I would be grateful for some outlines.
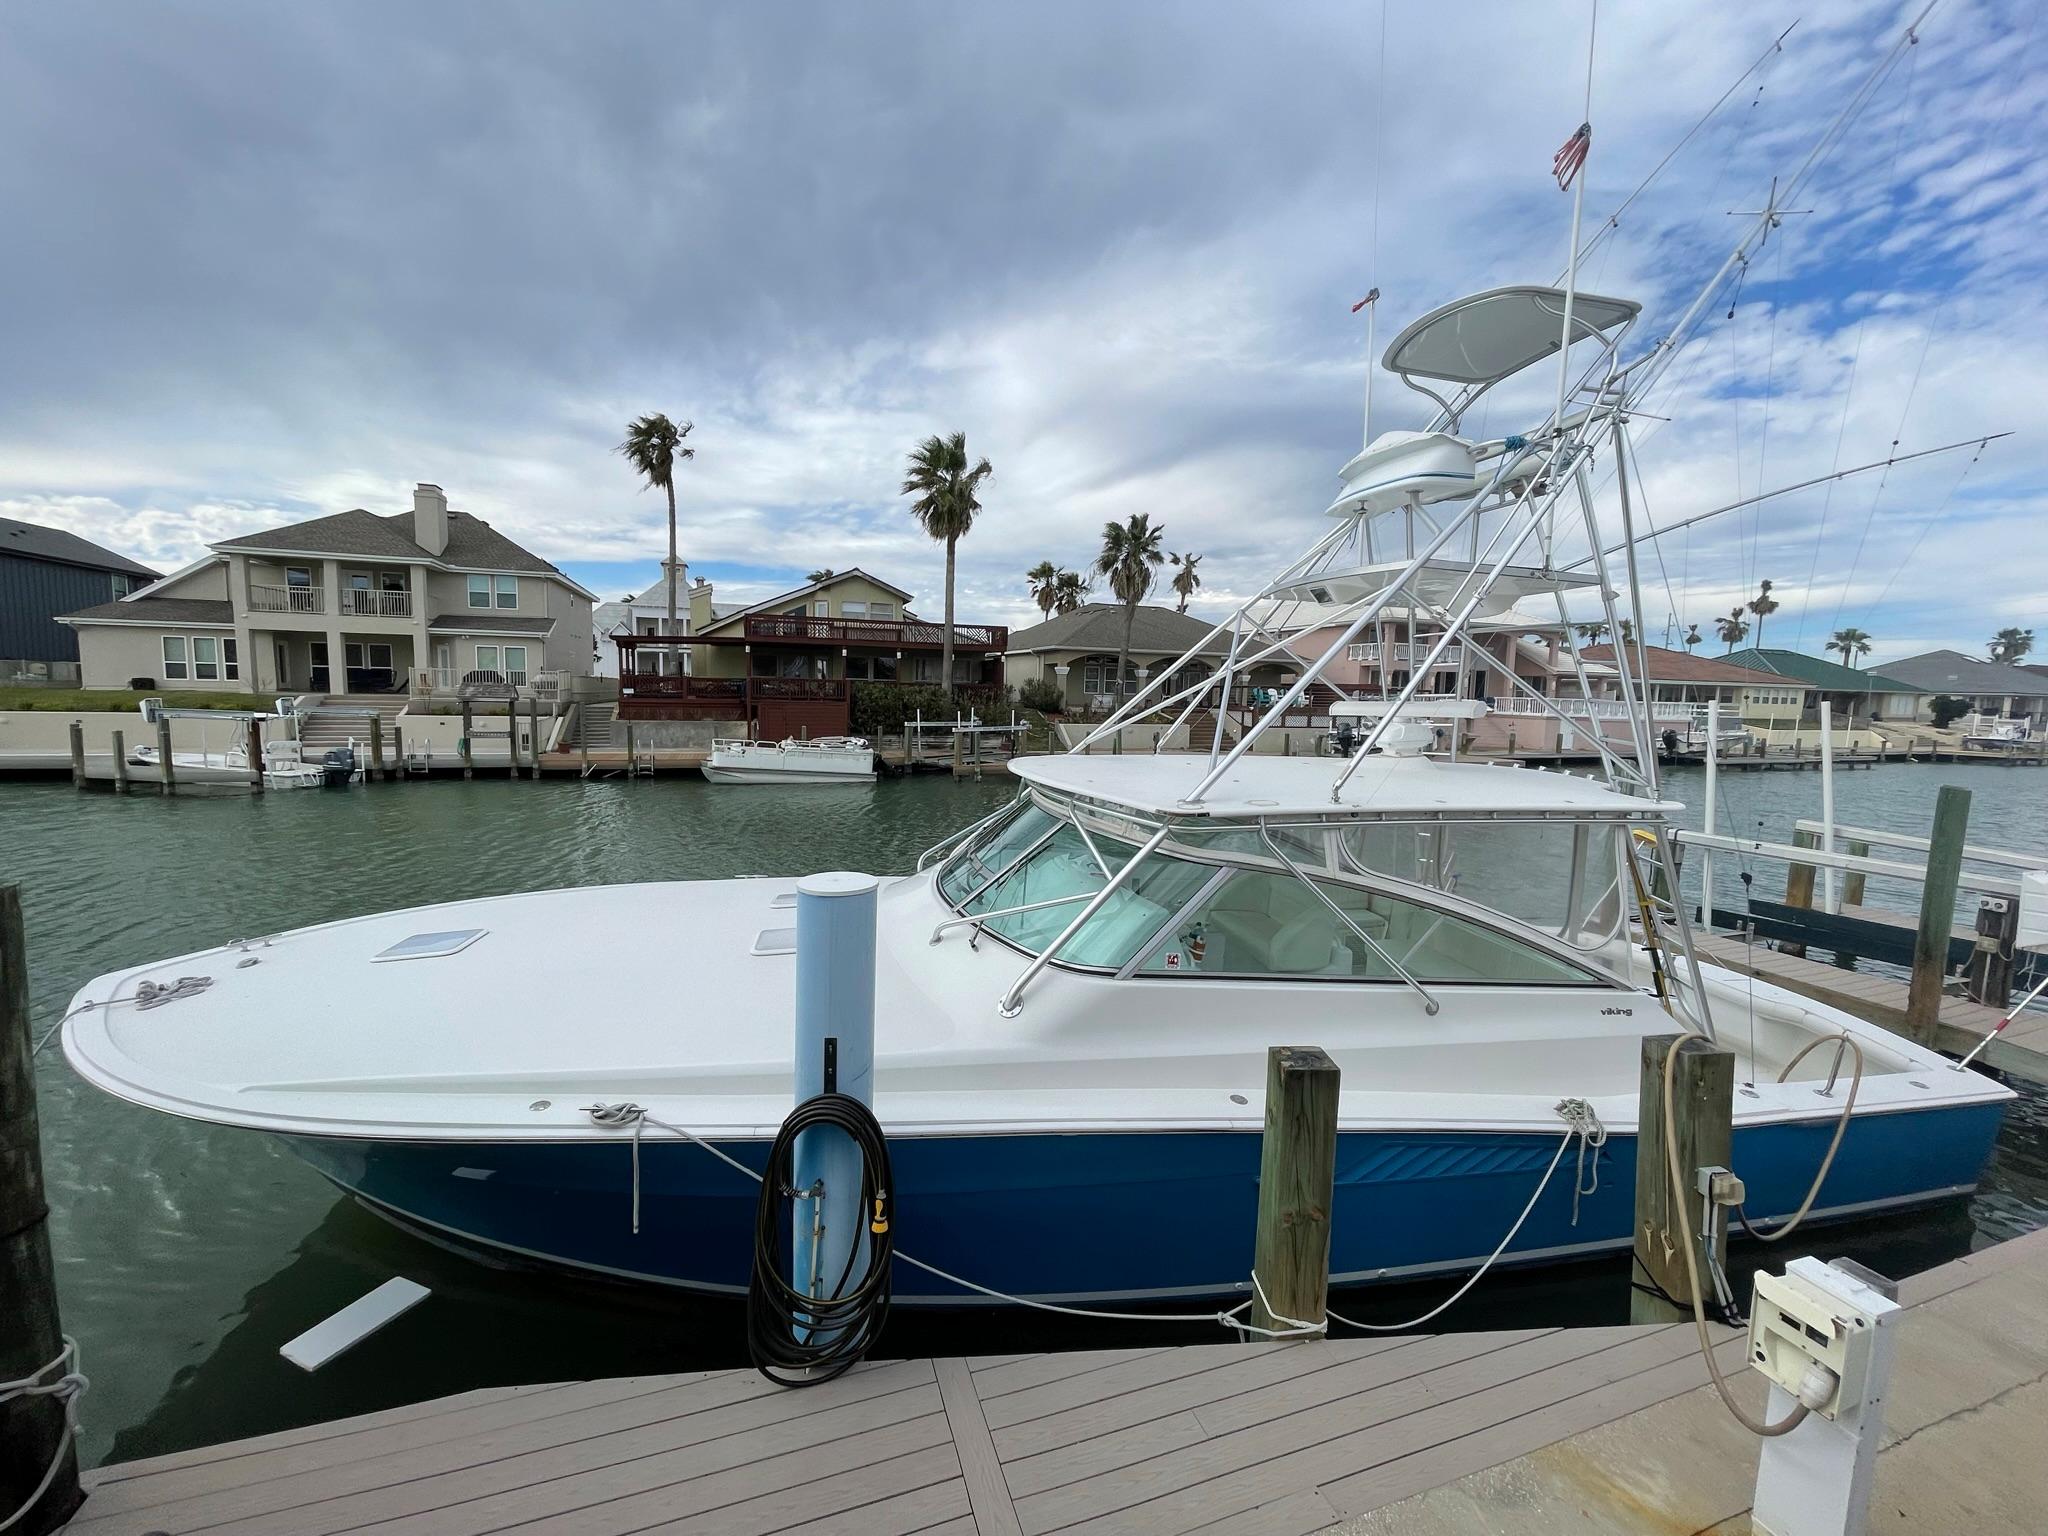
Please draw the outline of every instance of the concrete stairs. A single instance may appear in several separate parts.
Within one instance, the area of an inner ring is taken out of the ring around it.
[[[574,743],[564,743],[580,748],[586,745],[593,751],[610,749],[621,741],[615,740],[616,702],[609,700],[584,700],[578,713]]]
[[[327,713],[315,705],[311,711],[301,715],[299,731],[302,755],[307,761],[317,761],[330,748],[346,746],[353,740],[368,750],[369,720],[360,713]],[[395,751],[397,717],[408,702],[404,696],[379,694],[357,696],[327,695],[322,704],[346,707],[351,710],[375,709],[381,719],[386,753]]]

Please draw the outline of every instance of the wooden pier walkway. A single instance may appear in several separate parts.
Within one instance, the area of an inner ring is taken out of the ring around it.
[[[1720,934],[1695,934],[1694,943],[1702,961],[1781,986],[1896,1032],[1904,1032],[1908,986],[1906,980],[1782,953],[1764,943],[1746,944],[1741,938]],[[2011,1026],[1989,1044],[1978,1059],[1988,1065],[2035,1082],[2048,1083],[2048,1013],[2030,1011],[2017,1016]],[[1959,1056],[1967,1053],[1995,1029],[2007,1012],[1945,991],[1942,997],[1936,1047]]]
[[[1074,1531],[1289,1536],[1367,1519],[1364,1529],[1406,1531],[1371,1515],[1506,1464],[1541,1459],[1575,1436],[1622,1431],[1663,1404],[1706,1423],[1697,1435],[1662,1437],[1601,1485],[1571,1495],[1636,1508],[1644,1482],[1681,1488],[1731,1512],[1747,1505],[1756,1443],[1715,1418],[1691,1324],[1408,1336],[875,1363],[814,1389],[779,1390],[751,1372],[729,1371],[487,1390],[231,1444],[100,1469],[71,1531],[80,1536],[144,1536],[148,1532],[441,1533],[695,1532],[861,1536],[1043,1536]],[[2048,1232],[1942,1266],[1907,1283],[1903,1297],[1929,1313],[1907,1320],[1889,1427],[1893,1443],[2007,1398],[2035,1443],[2048,1422]],[[1699,1530],[1700,1525],[1571,1524],[1438,1523],[1431,1530]],[[1717,1329],[1725,1370],[1740,1370],[1742,1339]],[[2029,1454],[2004,1474],[2040,1486],[2042,1458]]]

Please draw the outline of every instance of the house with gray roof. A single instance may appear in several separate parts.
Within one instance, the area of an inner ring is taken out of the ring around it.
[[[453,693],[467,680],[492,680],[524,690],[590,674],[592,658],[591,592],[478,517],[451,508],[440,486],[420,483],[410,511],[383,515],[360,508],[221,540],[202,559],[153,583],[58,616],[76,634],[85,687],[327,694]]]
[[[1954,650],[1941,649],[1884,664],[1884,672],[1921,689],[1922,718],[1931,718],[1931,700],[1937,695],[1966,699],[1975,713],[2006,718],[2032,717],[2038,720],[2048,714],[2048,679],[2031,667],[1979,660]]]
[[[158,572],[68,531],[0,517],[0,684],[77,684],[79,652],[74,632],[58,622],[56,616],[78,607],[112,600],[157,579]]]
[[[1116,665],[1124,642],[1125,608],[1121,603],[1091,602],[1039,624],[1012,631],[1004,654],[1004,677],[1012,687],[1040,677],[1056,684],[1070,710],[1106,709],[1193,651],[1169,682],[1167,692],[1175,692],[1210,675],[1229,651],[1229,632],[1212,635],[1213,623],[1166,607],[1140,604],[1132,615],[1129,658],[1120,685]],[[1244,682],[1252,688],[1276,687],[1284,669],[1274,662],[1255,667]]]
[[[1828,702],[1836,728],[1853,730],[1872,723],[1910,724],[1924,703],[1924,695],[1915,683],[1899,677],[1887,666],[1884,672],[1848,667],[1824,658],[1779,648],[1749,648],[1721,656],[1721,663],[1772,674],[1806,686],[1796,705],[1800,717],[1808,726],[1817,722],[1819,703]]]

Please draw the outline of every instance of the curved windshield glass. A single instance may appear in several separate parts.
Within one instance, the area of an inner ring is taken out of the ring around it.
[[[955,905],[1008,869],[1022,854],[1059,824],[1057,819],[1033,803],[1026,803],[1019,812],[987,831],[949,864],[940,882],[941,892]]]
[[[965,913],[1010,913],[990,918],[986,929],[1032,952],[1042,951],[1085,909],[1087,902],[1137,852],[1132,844],[1093,833],[1094,853],[1077,827],[1069,823],[1015,864],[1000,880],[965,905]],[[1211,867],[1155,854],[1127,879],[1058,954],[1059,961],[1079,966],[1121,968],[1181,910],[1216,871]]]

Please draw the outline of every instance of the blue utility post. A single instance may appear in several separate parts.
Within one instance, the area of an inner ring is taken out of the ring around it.
[[[830,872],[804,877],[797,885],[794,1090],[797,1103],[832,1090],[871,1105],[872,1091],[878,877],[866,874]],[[856,1277],[864,1264],[868,1216],[860,1207],[861,1158],[855,1145],[836,1129],[815,1126],[799,1135],[793,1154],[794,1185],[800,1192],[822,1188],[821,1198],[795,1201],[792,1280],[810,1295],[833,1295],[852,1255]]]

